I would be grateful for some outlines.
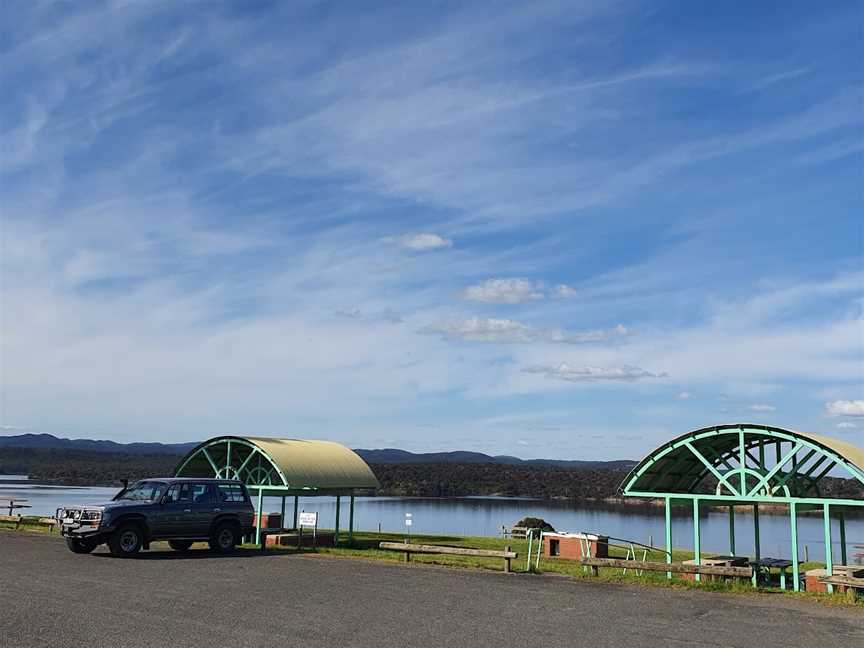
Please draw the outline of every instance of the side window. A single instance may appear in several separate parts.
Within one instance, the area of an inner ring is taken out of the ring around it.
[[[210,494],[210,488],[208,484],[204,483],[191,484],[191,494],[193,502],[199,504],[209,504],[211,499]]]
[[[164,500],[167,503],[175,503],[182,502],[187,503],[192,501],[192,492],[191,485],[187,483],[175,484],[169,487]]]
[[[165,495],[164,500],[165,503],[171,503],[178,502],[180,497],[180,484],[175,484],[170,486]]]
[[[237,484],[218,484],[218,490],[219,496],[218,500],[221,502],[229,502],[240,503],[245,502],[245,498],[241,486]]]

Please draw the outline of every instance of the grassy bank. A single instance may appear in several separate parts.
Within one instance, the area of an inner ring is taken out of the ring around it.
[[[749,582],[734,578],[731,582],[715,581],[696,582],[677,577],[669,581],[664,572],[643,572],[640,576],[630,569],[625,575],[620,569],[600,568],[598,577],[588,574],[577,561],[541,557],[539,572],[545,574],[556,574],[574,579],[680,588],[694,588],[702,590],[737,593],[751,595],[756,592],[803,598],[830,604],[851,605],[864,609],[864,599],[851,602],[843,595],[781,590],[776,587],[764,587],[754,590]],[[378,543],[383,541],[402,542],[405,538],[404,534],[366,532],[355,532],[352,546],[308,548],[300,550],[304,553],[354,559],[374,560],[395,563],[405,560],[401,553],[378,549]],[[508,546],[519,554],[519,558],[513,561],[511,568],[514,573],[526,573],[528,544],[526,540],[468,536],[411,535],[411,542],[470,548],[502,550]],[[466,556],[415,554],[411,558],[411,563],[502,572],[503,560]],[[46,534],[53,533],[36,518],[24,517],[18,527],[18,531]],[[693,558],[693,552],[675,549],[672,559],[677,562]],[[656,549],[647,555],[647,560],[665,561],[665,553]],[[268,547],[269,552],[299,553],[297,547]],[[811,561],[800,565],[801,572],[811,569],[824,567],[823,563]],[[0,520],[0,530],[15,532],[15,522]],[[625,558],[624,550],[612,546],[609,557]],[[167,544],[159,542],[152,545],[154,550],[169,550]],[[257,545],[242,545],[246,550],[257,550]],[[791,570],[787,570],[787,585],[791,587]],[[206,543],[197,543],[193,548],[206,549]],[[343,534],[343,540],[347,539],[347,534]],[[643,558],[640,550],[638,557]]]
[[[669,581],[664,572],[644,572],[638,575],[631,569],[624,575],[620,569],[600,568],[598,576],[592,576],[576,561],[557,558],[541,557],[539,572],[557,574],[571,578],[617,583],[643,584],[666,587],[693,588],[704,590],[750,594],[760,592],[811,599],[829,603],[864,607],[864,599],[851,603],[842,595],[782,590],[777,587],[761,587],[755,590],[749,581],[732,578],[731,582],[715,581],[697,582],[676,577]],[[378,549],[378,543],[383,541],[402,542],[405,538],[404,534],[373,533],[355,532],[353,546],[325,547],[315,549],[314,553],[331,556],[392,562],[401,562],[405,559],[400,553]],[[427,544],[438,544],[459,547],[502,550],[508,546],[519,554],[519,558],[512,563],[512,570],[517,573],[528,571],[527,562],[528,544],[526,540],[464,536],[411,535],[411,542]],[[503,560],[465,556],[414,554],[411,558],[411,563],[497,571],[502,571]],[[675,549],[672,558],[677,562],[694,558],[693,551]],[[824,563],[811,561],[799,564],[801,572],[811,569],[824,567]],[[647,554],[646,560],[665,561],[665,552],[656,550]],[[625,558],[625,550],[614,547],[610,549],[610,557]],[[295,547],[272,547],[268,551],[298,552]],[[787,586],[791,587],[791,570],[787,570]],[[307,548],[303,552],[313,552]],[[638,557],[643,558],[640,550]]]

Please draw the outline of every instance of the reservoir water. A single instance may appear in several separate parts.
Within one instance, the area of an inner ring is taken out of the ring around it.
[[[372,531],[407,532],[406,514],[411,514],[411,534],[475,535],[488,536],[500,535],[502,526],[512,526],[524,516],[541,517],[561,531],[589,531],[645,543],[651,541],[660,546],[664,541],[664,517],[662,507],[650,505],[615,505],[527,499],[484,497],[438,498],[357,497],[355,507],[355,529]],[[57,507],[64,505],[96,503],[108,500],[117,492],[118,488],[54,486],[36,484],[23,480],[0,476],[0,499],[11,497],[27,499],[31,507],[18,512],[34,515],[53,515]],[[775,514],[760,510],[761,551],[763,556],[790,557],[790,518],[783,509]],[[704,551],[729,552],[728,510],[711,509],[703,512],[700,518]],[[802,559],[805,545],[811,560],[823,560],[824,552],[822,516],[800,514],[798,520],[798,530]],[[753,517],[742,507],[736,510],[735,529],[737,555],[753,554]],[[673,510],[673,545],[682,548],[693,548],[692,512],[689,507]],[[335,499],[331,497],[299,498],[300,510],[319,512],[320,526],[332,528],[335,518]],[[864,549],[855,549],[853,545],[864,545],[864,516],[847,517],[846,528],[848,557],[851,563],[855,553]],[[281,498],[266,497],[264,511],[278,512],[281,507]],[[348,528],[348,498],[342,497],[341,528]],[[834,555],[839,556],[839,526],[835,519],[833,528]],[[286,512],[289,520],[293,514],[293,498],[286,498]]]

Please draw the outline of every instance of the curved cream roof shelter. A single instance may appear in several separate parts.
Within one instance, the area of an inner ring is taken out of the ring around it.
[[[328,496],[336,497],[334,536],[334,542],[339,543],[341,497],[347,494],[350,498],[348,539],[353,541],[355,490],[376,490],[380,485],[372,470],[360,456],[341,444],[329,441],[255,437],[224,436],[211,439],[197,446],[181,460],[175,472],[176,477],[215,477],[242,481],[250,491],[257,494],[257,508],[255,542],[260,545],[265,495],[281,497],[280,531],[286,531],[285,500],[287,496],[294,496],[294,513],[292,531],[298,531],[299,496]],[[277,532],[268,528],[267,533]]]
[[[240,436],[224,436],[211,439],[191,450],[179,464],[175,472],[177,477],[216,477],[241,480],[249,487],[278,487],[301,491],[347,491],[355,489],[374,489],[379,487],[379,483],[371,469],[359,455],[339,443],[329,441]]]

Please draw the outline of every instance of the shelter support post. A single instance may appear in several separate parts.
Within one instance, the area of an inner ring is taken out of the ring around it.
[[[299,496],[295,495],[294,498],[294,508],[293,525],[293,529],[297,530],[298,526],[298,518],[299,510],[298,512],[299,500]]]
[[[758,504],[753,504],[754,544],[754,554],[757,561],[761,559],[761,552],[760,531],[759,524],[760,526]]]
[[[842,565],[848,565],[847,558],[846,532],[845,521],[845,513],[841,510],[838,515],[839,525],[840,556]]]
[[[830,505],[826,502],[823,506],[824,539],[825,545],[825,555],[826,569],[828,576],[833,575],[833,560],[830,512]],[[828,582],[827,587],[829,593],[833,593],[834,589],[833,585]]]
[[[353,544],[354,520],[354,515],[355,497],[353,489],[350,494],[349,517],[349,545]]]
[[[286,497],[283,495],[281,499],[281,511],[280,524],[283,529],[286,525],[285,523],[286,501]]]
[[[671,506],[671,498],[667,496],[665,499],[665,527],[666,549],[666,563],[672,563],[672,529]],[[672,572],[667,572],[667,579],[672,579]]]
[[[256,546],[260,544],[261,528],[262,519],[263,513],[263,489],[259,487],[258,491],[256,524],[255,541]]]
[[[761,558],[759,519],[758,504],[754,504],[753,509],[754,546],[754,559],[757,563]],[[758,587],[758,568],[754,568],[752,583],[753,587]],[[785,573],[785,569],[784,571],[781,573]]]
[[[699,512],[699,498],[693,498],[693,518],[694,540],[694,560],[696,565],[701,565],[701,534]],[[695,581],[701,581],[701,574],[695,574]]]
[[[729,505],[729,536],[730,556],[736,556],[735,535],[735,526],[734,509],[734,505]]]
[[[793,591],[800,591],[799,563],[798,544],[797,521],[797,510],[796,501],[790,502],[790,517],[792,561]]]
[[[338,544],[339,540],[340,522],[340,518],[341,496],[336,494],[335,520],[334,541],[334,545]]]

